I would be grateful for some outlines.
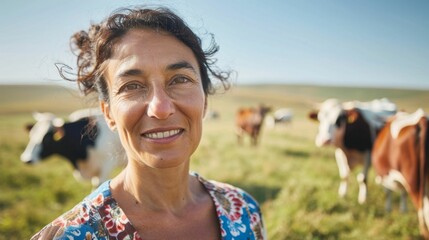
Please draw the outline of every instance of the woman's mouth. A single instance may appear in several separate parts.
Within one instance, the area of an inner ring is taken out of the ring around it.
[[[179,134],[184,130],[182,129],[174,129],[172,130],[156,132],[145,133],[144,132],[143,137],[151,139],[161,139],[168,138]]]

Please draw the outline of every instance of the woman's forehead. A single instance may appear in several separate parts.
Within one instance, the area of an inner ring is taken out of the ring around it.
[[[136,49],[139,50],[149,51],[152,49],[160,48],[163,49],[173,48],[176,52],[179,48],[179,50],[192,52],[192,50],[182,42],[170,33],[163,31],[159,31],[151,29],[131,29],[123,36],[119,40],[115,45],[113,56],[117,55],[126,54],[130,54],[135,53]]]
[[[197,63],[197,60],[194,54],[190,48],[174,36],[164,31],[156,31],[152,29],[131,29],[115,43],[110,59],[121,59],[128,58],[133,55],[138,55],[142,57],[176,56],[180,55],[187,60]]]
[[[116,44],[112,56],[108,62],[108,71],[121,72],[122,71],[127,68],[141,67],[157,65],[164,68],[164,66],[179,62],[187,62],[195,68],[195,70],[199,72],[198,62],[192,50],[174,36],[165,32],[148,29],[136,29],[128,31]],[[109,75],[113,77],[114,72],[110,72]]]

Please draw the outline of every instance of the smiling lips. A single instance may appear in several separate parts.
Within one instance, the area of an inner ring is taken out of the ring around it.
[[[173,130],[165,131],[161,132],[157,132],[147,133],[143,134],[144,137],[152,139],[160,139],[167,138],[178,134],[183,131],[180,129],[175,129]]]

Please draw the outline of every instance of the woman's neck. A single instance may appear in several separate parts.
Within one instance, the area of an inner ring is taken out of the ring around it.
[[[127,196],[127,204],[135,204],[137,208],[141,207],[147,210],[154,211],[163,211],[170,212],[177,215],[193,202],[198,201],[196,198],[201,194],[202,187],[196,178],[190,177],[189,172],[189,166],[180,166],[175,168],[161,169],[156,169],[145,166],[137,166],[129,161],[129,165],[116,177],[111,181],[112,195],[123,195]]]

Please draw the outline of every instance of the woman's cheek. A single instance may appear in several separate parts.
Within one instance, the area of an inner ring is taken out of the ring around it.
[[[143,109],[143,105],[141,102],[135,101],[118,101],[116,105],[116,111],[117,119],[120,119],[120,122],[122,122],[125,128],[133,127],[138,121],[140,119]]]

